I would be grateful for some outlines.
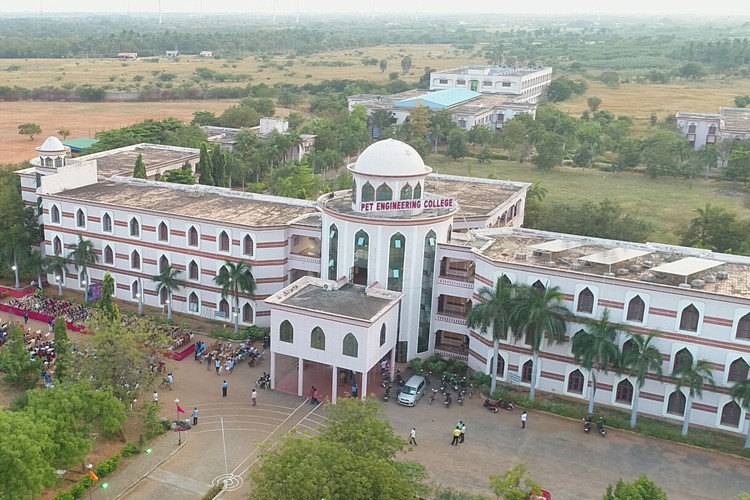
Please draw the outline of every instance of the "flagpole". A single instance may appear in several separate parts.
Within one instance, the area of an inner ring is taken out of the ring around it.
[[[221,420],[222,435],[223,449],[224,454],[225,470],[225,474],[224,478],[225,486],[229,480],[228,469],[227,457],[226,452],[226,446],[224,432],[224,426],[223,417],[219,420]]]
[[[175,399],[176,408],[177,416],[177,420],[176,420],[179,424],[180,419],[179,412],[179,404],[180,400],[179,399]],[[182,445],[181,444],[181,429],[180,425],[177,425],[178,439],[178,446]]]

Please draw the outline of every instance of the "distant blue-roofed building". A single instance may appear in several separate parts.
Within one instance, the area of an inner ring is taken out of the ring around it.
[[[440,110],[466,103],[481,96],[479,92],[463,89],[453,88],[455,89],[448,89],[435,92],[425,92],[424,94],[394,102],[394,108],[409,109],[421,106],[434,110]]]

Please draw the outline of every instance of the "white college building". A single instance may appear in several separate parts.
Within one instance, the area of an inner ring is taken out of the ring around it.
[[[275,388],[303,395],[313,382],[335,401],[342,370],[354,373],[362,395],[369,393],[379,378],[378,363],[385,357],[401,362],[438,353],[466,361],[475,370],[490,372],[492,340],[467,327],[467,316],[480,288],[503,278],[537,287],[559,286],[579,322],[568,326],[568,339],[579,330],[584,318],[597,318],[608,308],[612,319],[639,333],[662,332],[656,344],[663,354],[663,381],[650,376],[641,392],[639,412],[676,421],[684,417],[685,395],[669,376],[677,365],[699,359],[712,362],[717,389],[705,388],[703,398],[694,402],[691,422],[741,433],[747,414],[728,396],[731,384],[747,378],[750,361],[750,258],[658,244],[634,244],[521,229],[527,184],[433,174],[412,147],[394,140],[375,142],[349,167],[354,189],[325,194],[315,202],[236,192],[224,188],[180,185],[130,178],[137,153],[142,154],[150,177],[197,157],[197,150],[150,145],[139,145],[57,162],[61,146],[48,139],[29,169],[19,171],[25,202],[41,207],[45,254],[66,254],[80,235],[93,242],[100,259],[87,277],[77,275],[72,266],[62,278],[65,287],[82,290],[84,280],[100,281],[107,271],[115,278],[117,299],[134,301],[142,286],[147,305],[160,306],[167,296],[157,296],[151,278],[167,263],[182,271],[186,286],[173,296],[175,312],[213,318],[239,315],[241,323],[271,327],[271,370]],[[497,378],[527,386],[536,370],[538,389],[582,400],[588,396],[588,373],[575,365],[569,344],[545,346],[535,367],[528,344],[502,340]],[[213,279],[225,261],[248,261],[258,284],[255,295],[241,297],[239,312],[221,297]],[[630,409],[634,382],[627,375],[599,376],[596,403]]]
[[[483,66],[468,66],[443,71],[431,72],[430,77],[430,90],[441,90],[455,88],[464,89],[489,94],[497,94],[513,96],[517,102],[536,103],[540,101],[551,82],[553,69],[549,67],[505,67]]]

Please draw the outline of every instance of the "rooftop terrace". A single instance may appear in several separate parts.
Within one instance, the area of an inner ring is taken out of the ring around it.
[[[199,152],[195,149],[149,144],[140,144],[113,150],[81,156],[80,160],[97,159],[97,172],[98,180],[102,181],[113,176],[128,176],[132,175],[137,157],[141,153],[147,171],[165,164],[180,164],[198,157]]]

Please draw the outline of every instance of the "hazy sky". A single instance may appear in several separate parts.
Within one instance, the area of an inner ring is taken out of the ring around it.
[[[745,0],[584,0],[540,0],[515,2],[499,0],[474,0],[469,3],[452,0],[230,0],[161,0],[163,12],[208,12],[218,6],[221,12],[271,13],[275,10],[276,14],[295,13],[298,3],[300,12],[336,12],[359,13],[384,12],[405,12],[411,17],[417,11],[422,15],[466,12],[467,8],[474,12],[503,13],[555,13],[559,12],[600,14],[617,13],[639,13],[664,14],[677,16],[689,14],[710,15],[733,17],[739,15],[750,16],[750,3]],[[0,0],[0,13],[23,12],[39,12],[41,8],[45,13],[64,12],[102,13],[109,12],[154,13],[158,11],[158,0],[30,0],[24,1]]]

